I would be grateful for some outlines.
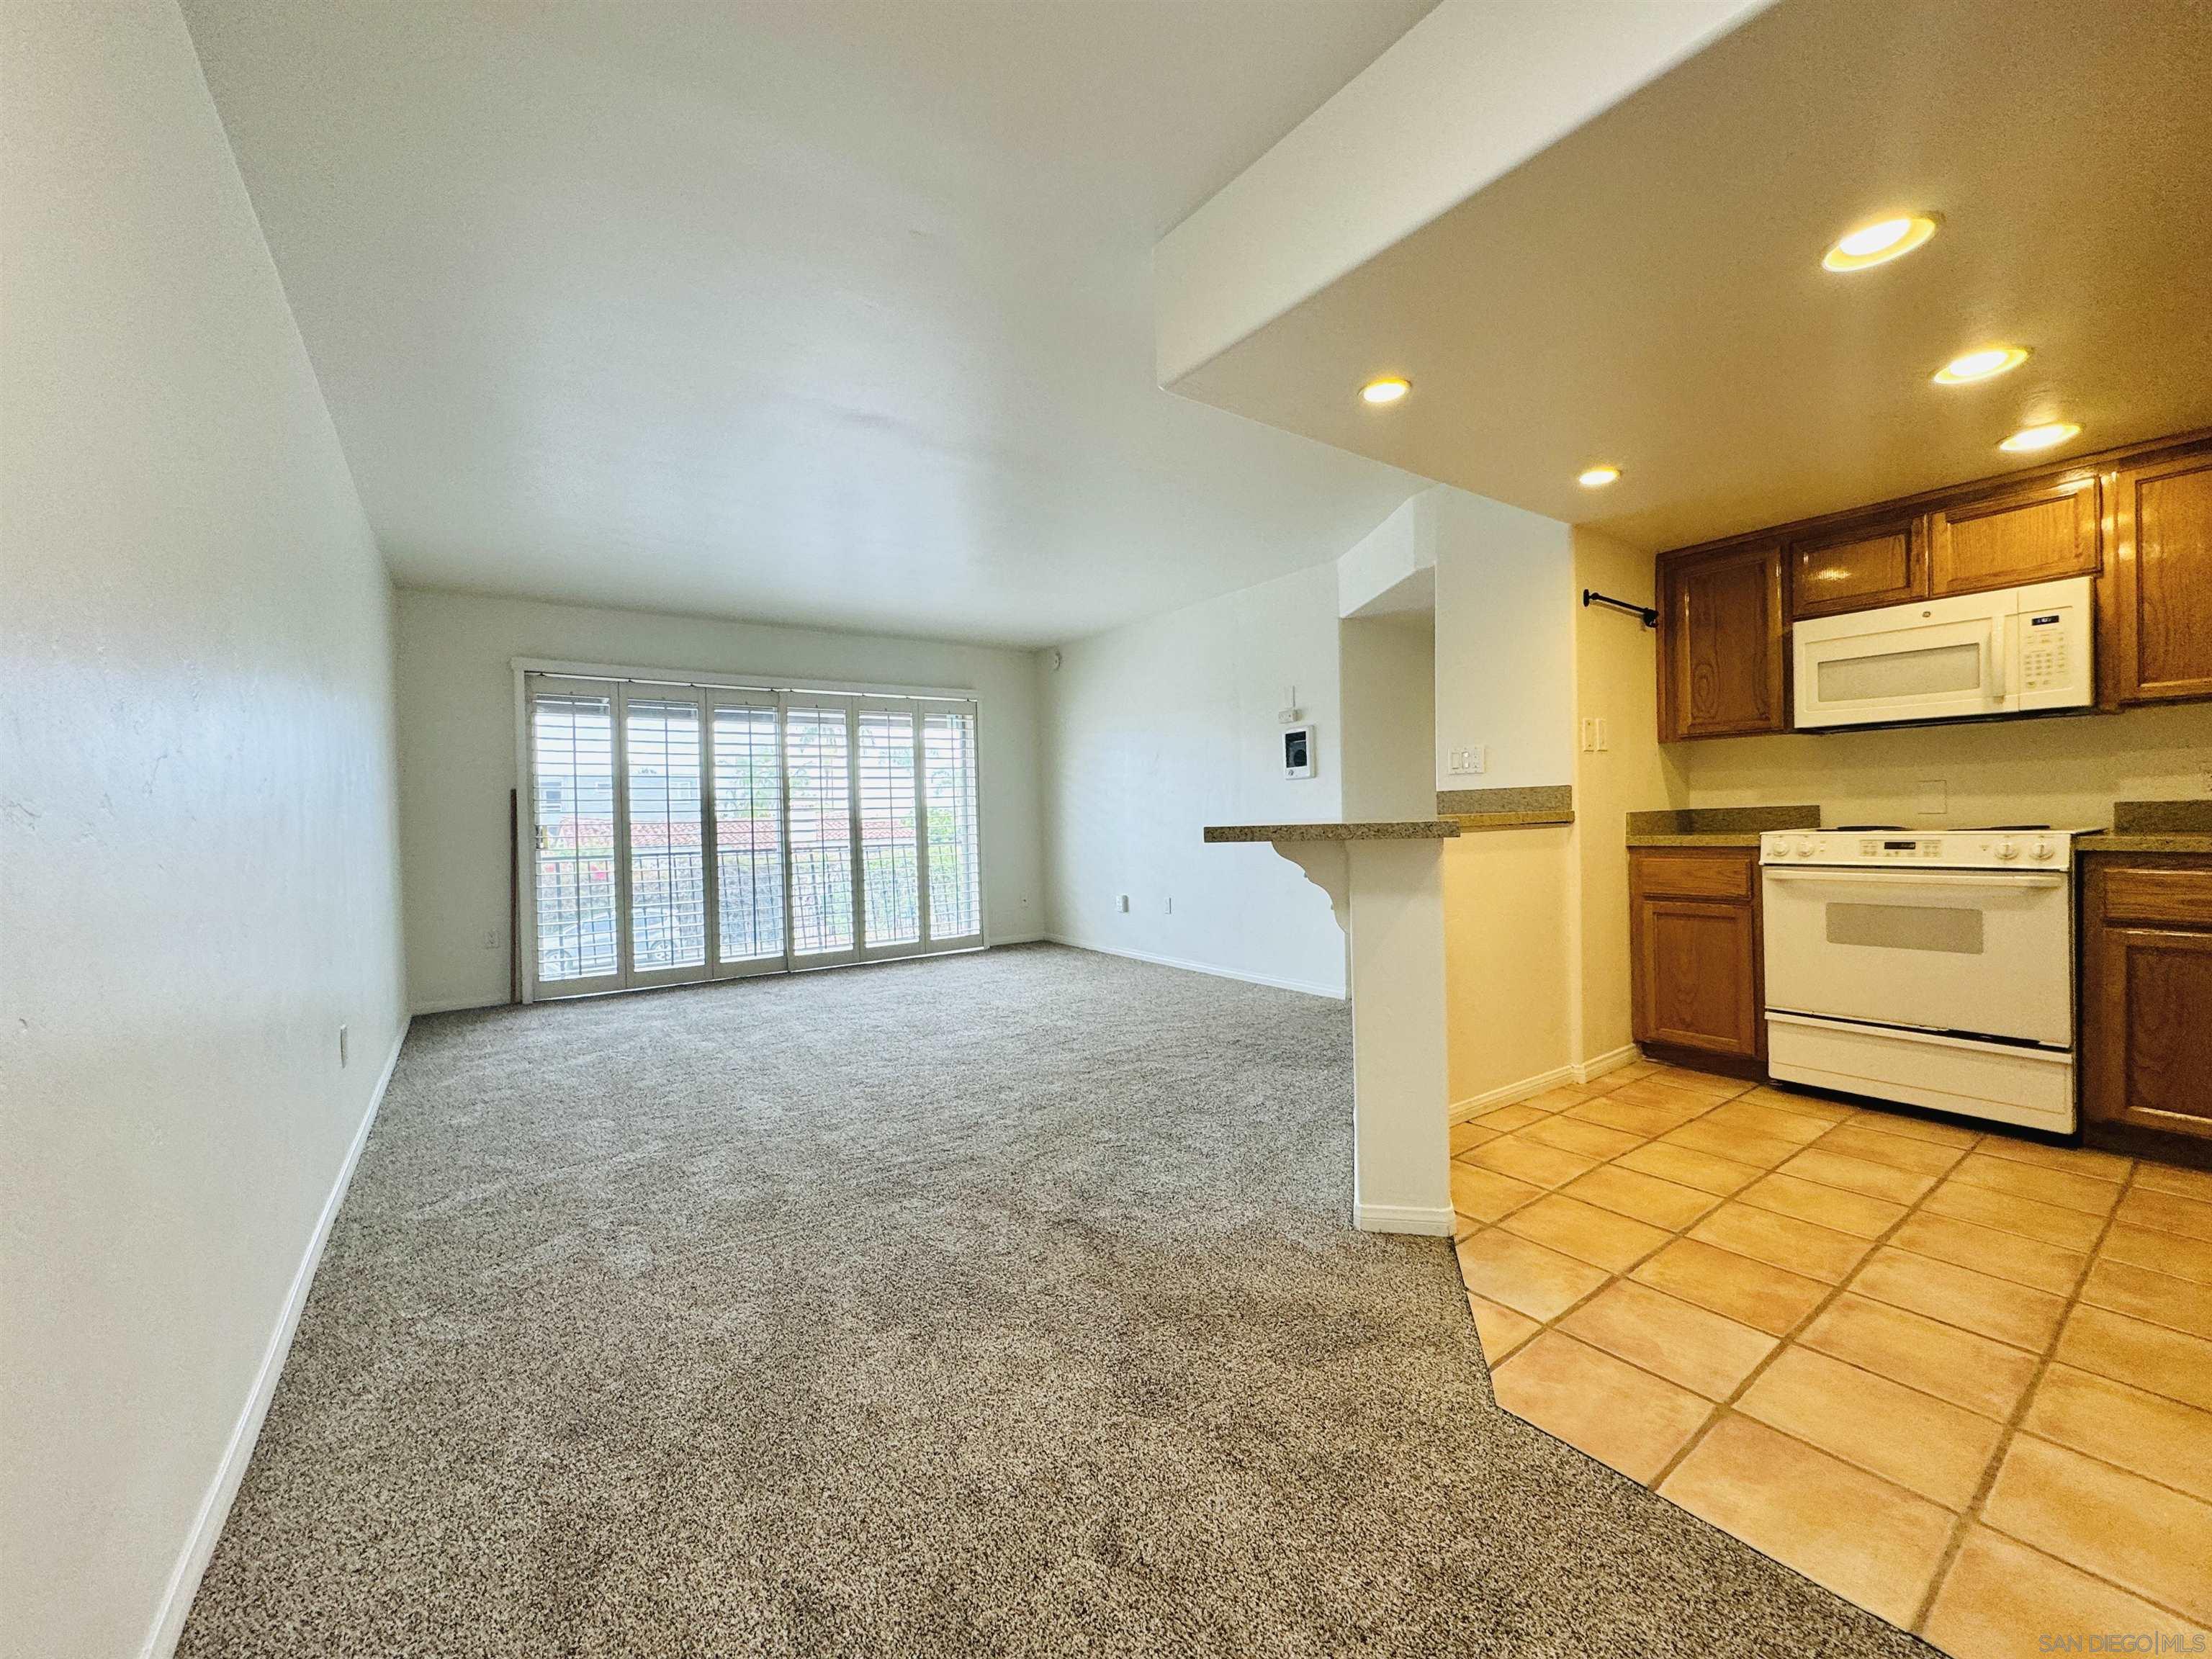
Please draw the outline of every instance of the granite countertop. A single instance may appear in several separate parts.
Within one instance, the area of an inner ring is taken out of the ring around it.
[[[1761,831],[1717,831],[1673,833],[1630,833],[1626,844],[1632,848],[1731,848],[1756,849],[1761,845]]]
[[[1204,827],[1203,838],[1208,843],[1378,840],[1437,840],[1456,838],[1461,833],[1458,823],[1448,817],[1410,820],[1269,824],[1212,825]]]
[[[2212,831],[2093,831],[2076,836],[2075,845],[2077,854],[2132,853],[2212,854]]]
[[[1574,822],[1571,785],[1443,790],[1436,796],[1437,817],[1451,818],[1463,832],[1516,828],[1570,824]]]
[[[1762,833],[1771,830],[1819,829],[1820,811],[1816,805],[1765,807],[1723,807],[1631,812],[1627,816],[1626,845],[1630,848],[1758,848]]]
[[[1463,812],[1445,813],[1463,832],[1523,827],[1569,825],[1575,822],[1572,811],[1536,810]]]
[[[2212,854],[2212,798],[2179,800],[2115,802],[2112,830],[2091,832],[2076,838],[2077,853]]]

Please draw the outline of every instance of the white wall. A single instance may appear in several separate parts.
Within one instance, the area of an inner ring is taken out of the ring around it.
[[[1574,848],[1578,890],[1577,915],[1579,981],[1572,1058],[1578,1063],[1599,1060],[1631,1044],[1632,1024],[1626,819],[1628,812],[1681,805],[1681,783],[1656,736],[1656,634],[1634,616],[1577,604],[1574,606],[1577,717],[1603,720],[1607,748],[1576,755]],[[1654,557],[1586,528],[1573,532],[1576,583],[1638,605],[1653,604]]]
[[[1344,989],[1345,939],[1325,896],[1265,844],[1206,846],[1200,832],[1208,823],[1310,822],[1338,818],[1343,798],[1343,735],[1339,694],[1336,568],[1330,563],[1066,646],[1055,672],[1050,653],[1040,653],[1038,672],[1046,750],[1045,829],[1048,927],[1063,940],[1340,996]],[[1316,776],[1296,781],[1283,776],[1279,717],[1285,689],[1294,684],[1304,714],[1317,725]]]
[[[1436,704],[1437,787],[1442,790],[1560,786],[1572,782],[1575,748],[1573,622],[1575,594],[1571,533],[1567,525],[1440,485],[1416,499],[1435,541],[1437,698]],[[1480,775],[1453,775],[1449,769],[1449,752],[1476,744],[1486,750],[1486,769]]]
[[[1036,690],[1030,653],[994,648],[402,589],[398,624],[401,800],[410,995],[417,1012],[505,1002],[508,994],[508,798],[517,779],[512,660],[520,656],[615,665],[817,678],[825,681],[972,689],[979,699],[980,795],[988,927],[994,943],[1036,937],[1042,930]]]
[[[0,1160],[1,1316],[0,1649],[45,1659],[131,1655],[164,1635],[156,1623],[205,1504],[228,1502],[216,1477],[284,1321],[290,1291],[403,1023],[394,815],[388,584],[182,21],[170,3],[13,5],[0,12],[0,139],[7,169],[0,343],[0,613],[6,620],[0,743],[0,1084],[7,1120]],[[339,1024],[351,1027],[351,1066],[338,1066]]]
[[[1424,612],[1399,616],[1345,618],[1339,631],[1343,816],[1350,820],[1422,819],[1434,815],[1437,803],[1432,775],[1435,661],[1433,616]]]

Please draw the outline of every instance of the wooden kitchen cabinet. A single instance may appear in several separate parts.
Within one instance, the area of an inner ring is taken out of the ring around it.
[[[2212,855],[2112,854],[2085,858],[2081,975],[2081,1095],[2085,1131],[2090,1139],[2129,1146],[2129,1130],[2212,1139]]]
[[[1810,537],[1788,544],[1791,620],[1828,616],[1903,603],[1928,595],[1927,520],[1917,517],[1897,522]]]
[[[2094,472],[2079,472],[1936,508],[1929,516],[1929,595],[1936,598],[2041,582],[2098,572],[2101,561],[2099,483]]]
[[[1727,547],[1661,559],[1656,571],[1660,618],[1658,708],[1661,741],[1787,730],[1787,668],[1782,550],[1778,542]]]
[[[2008,478],[1979,480],[1657,556],[1658,735],[1662,743],[1790,730],[1790,627],[1794,622],[2081,575],[2095,576],[2098,702],[2103,708],[2212,697],[2212,433],[2197,432],[2085,457]]]
[[[1632,1033],[1637,1042],[1678,1061],[1741,1073],[1756,1073],[1764,1060],[1763,973],[1757,849],[1753,848],[1631,849],[1630,864]]]
[[[2109,612],[2100,641],[2106,653],[2106,702],[2119,705],[2212,697],[2212,448],[2119,470],[2111,483],[2112,545],[2101,599]]]

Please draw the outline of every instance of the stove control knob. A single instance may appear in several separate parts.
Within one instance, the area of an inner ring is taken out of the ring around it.
[[[2008,839],[1998,843],[1995,849],[1995,856],[2002,861],[2010,861],[2017,859],[2021,854],[2018,843]]]
[[[2032,857],[2035,860],[2046,861],[2053,858],[2055,850],[2051,843],[2046,839],[2039,838],[2034,843],[2032,849]]]
[[[1802,858],[1810,858],[1815,850],[1815,842],[1808,836],[1801,836],[1796,839],[1793,849],[1796,856]]]

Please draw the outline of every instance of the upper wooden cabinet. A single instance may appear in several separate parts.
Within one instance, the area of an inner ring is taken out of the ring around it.
[[[1787,729],[1786,666],[1782,550],[1777,543],[1764,543],[1662,559],[1658,568],[1659,650],[1658,719],[1662,741],[1779,731]]]
[[[2212,451],[2119,470],[2112,486],[2112,548],[2102,597],[2108,612],[2103,635],[2107,701],[2123,704],[2212,697]]]
[[[1790,624],[1798,621],[2086,575],[2095,577],[2098,702],[2103,708],[2212,697],[2212,433],[2200,432],[2071,460],[2026,475],[1958,486],[1658,556],[1658,729],[1662,742],[1789,730]]]
[[[1927,596],[1926,522],[1917,518],[1882,526],[1866,526],[1790,542],[1788,548],[1791,617],[1794,621],[1901,603]]]
[[[2024,585],[2095,573],[2101,563],[2098,477],[2090,471],[1936,508],[1929,517],[1929,595],[1939,597]]]

